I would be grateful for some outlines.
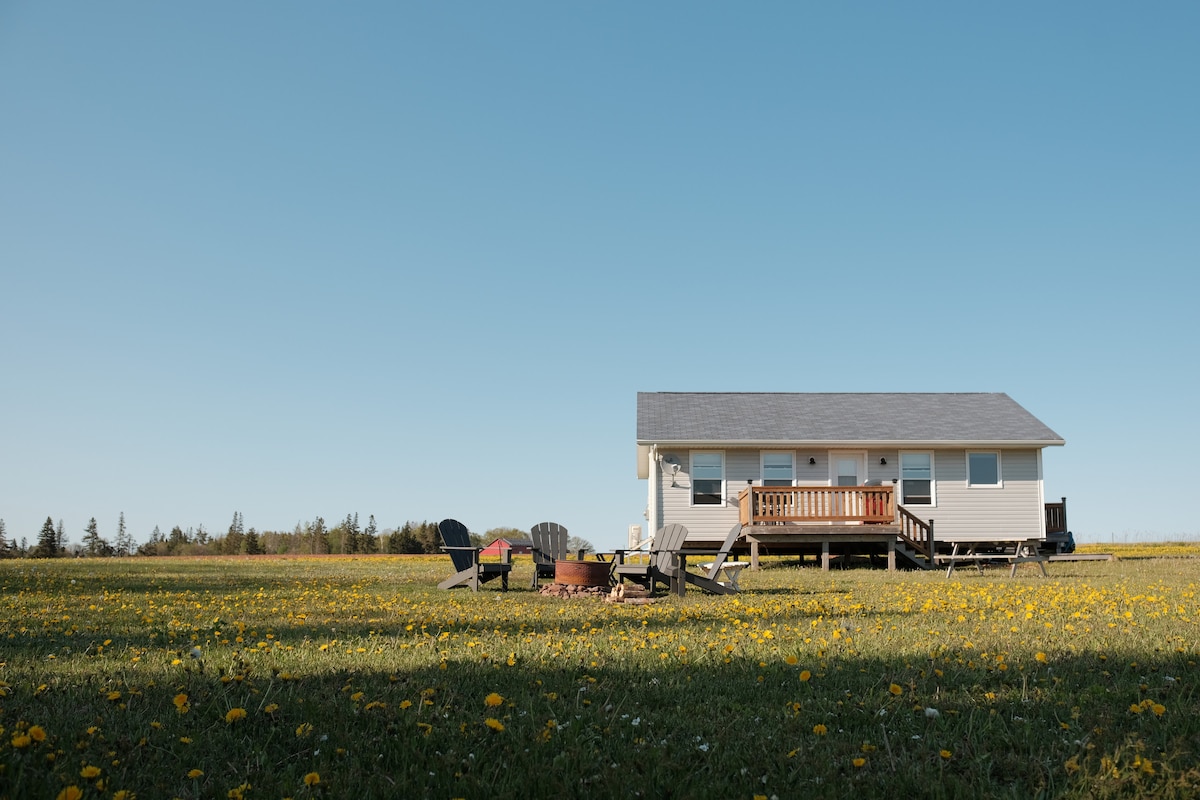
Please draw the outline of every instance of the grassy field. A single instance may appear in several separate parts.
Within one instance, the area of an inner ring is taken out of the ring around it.
[[[0,561],[0,796],[13,798],[640,797],[1195,797],[1200,795],[1200,571],[1174,558],[1050,564],[1048,579],[1029,564],[1011,580],[1006,567],[944,575],[855,570],[825,572],[780,561],[743,575],[741,596],[668,598],[644,607],[542,598],[526,588],[532,565],[518,559],[511,591],[439,592],[434,585],[450,571],[447,558],[379,557]]]

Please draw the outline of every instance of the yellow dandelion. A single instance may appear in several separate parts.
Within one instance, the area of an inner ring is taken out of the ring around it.
[[[501,732],[505,730],[504,724],[495,718],[490,717],[485,720],[485,725],[494,731]]]
[[[232,724],[246,717],[247,713],[245,709],[240,707],[235,707],[228,711],[225,716],[225,720],[228,724]]]
[[[1039,652],[1035,656],[1035,660],[1040,663],[1046,663],[1048,659],[1047,655],[1043,652]]]
[[[33,725],[28,729],[27,733],[32,740],[39,743],[44,741],[46,737],[46,733],[42,727],[38,725]]]
[[[356,703],[361,701],[364,696],[364,692],[358,691],[351,695],[351,700]]]
[[[312,787],[321,784],[319,773],[314,771],[309,773],[304,776],[303,781],[306,786]]]
[[[93,779],[97,777],[101,774],[101,768],[91,765],[87,765],[82,768],[79,775],[85,779]]]
[[[785,658],[785,662],[789,665],[794,666],[798,663],[798,657],[794,655],[789,655]]]
[[[810,671],[806,670],[802,670],[799,675],[799,680],[802,682],[808,682],[812,676]]]
[[[298,726],[295,730],[295,735],[299,738],[304,738],[308,736],[313,732],[313,728],[312,724],[306,722]]]
[[[197,769],[192,769],[187,773],[187,777],[193,780],[197,779],[201,777],[205,774],[203,770]]]
[[[112,701],[119,701],[122,695],[120,691],[110,691],[107,695],[107,700]]]
[[[56,800],[81,800],[83,796],[83,792],[79,787],[72,785],[61,790],[56,797]]]
[[[952,752],[950,750],[942,749],[939,754],[941,758],[945,760],[949,760],[952,756]]]
[[[268,714],[272,714],[279,709],[279,705],[274,703],[270,703],[264,708],[264,712]]]
[[[422,733],[427,736],[432,732],[432,725],[428,723],[418,722],[417,724],[418,730]]]
[[[863,767],[866,763],[866,759],[861,757],[857,757],[852,760],[852,765],[857,768]]]
[[[827,727],[822,724],[817,724],[813,727],[812,731],[815,735],[822,736],[826,735],[827,731]]]
[[[494,692],[487,695],[484,702],[487,707],[497,707],[503,704],[504,698],[499,694]]]
[[[406,699],[399,704],[399,708],[402,710],[410,708],[412,706],[412,702]]]
[[[888,689],[889,693],[895,696],[900,696],[903,692],[903,688],[895,683],[890,684]]]
[[[1150,710],[1157,716],[1161,716],[1165,713],[1166,709],[1164,705],[1156,703],[1152,705]],[[30,732],[32,735],[32,728]]]
[[[1073,774],[1081,769],[1076,756],[1072,755],[1064,764],[1064,768],[1068,774]]]
[[[180,693],[173,698],[173,702],[179,714],[186,714],[190,710],[188,694]]]

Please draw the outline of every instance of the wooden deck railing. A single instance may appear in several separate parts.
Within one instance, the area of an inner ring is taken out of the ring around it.
[[[1066,515],[1066,498],[1063,496],[1061,503],[1045,503],[1046,534],[1066,533],[1068,529]]]
[[[742,525],[777,522],[794,523],[817,522],[832,522],[893,523],[897,520],[893,486],[856,486],[852,487],[749,487],[738,494],[739,518]]]
[[[900,536],[917,551],[925,556],[927,560],[932,561],[935,552],[934,529],[934,523],[932,519],[927,522],[914,515],[902,506],[898,507],[901,530]]]

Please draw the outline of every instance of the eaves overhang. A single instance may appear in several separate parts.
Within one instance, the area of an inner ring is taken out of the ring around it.
[[[665,440],[637,439],[637,445],[642,446],[671,447],[693,449],[738,448],[785,449],[791,448],[814,447],[837,449],[885,448],[906,449],[968,448],[973,447],[1008,448],[1041,448],[1051,446],[1065,446],[1065,439],[1017,440],[702,440]]]

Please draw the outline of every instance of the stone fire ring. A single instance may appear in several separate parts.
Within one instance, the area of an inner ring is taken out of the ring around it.
[[[556,560],[555,565],[555,582],[559,584],[584,586],[603,587],[609,586],[610,564],[598,561]]]

